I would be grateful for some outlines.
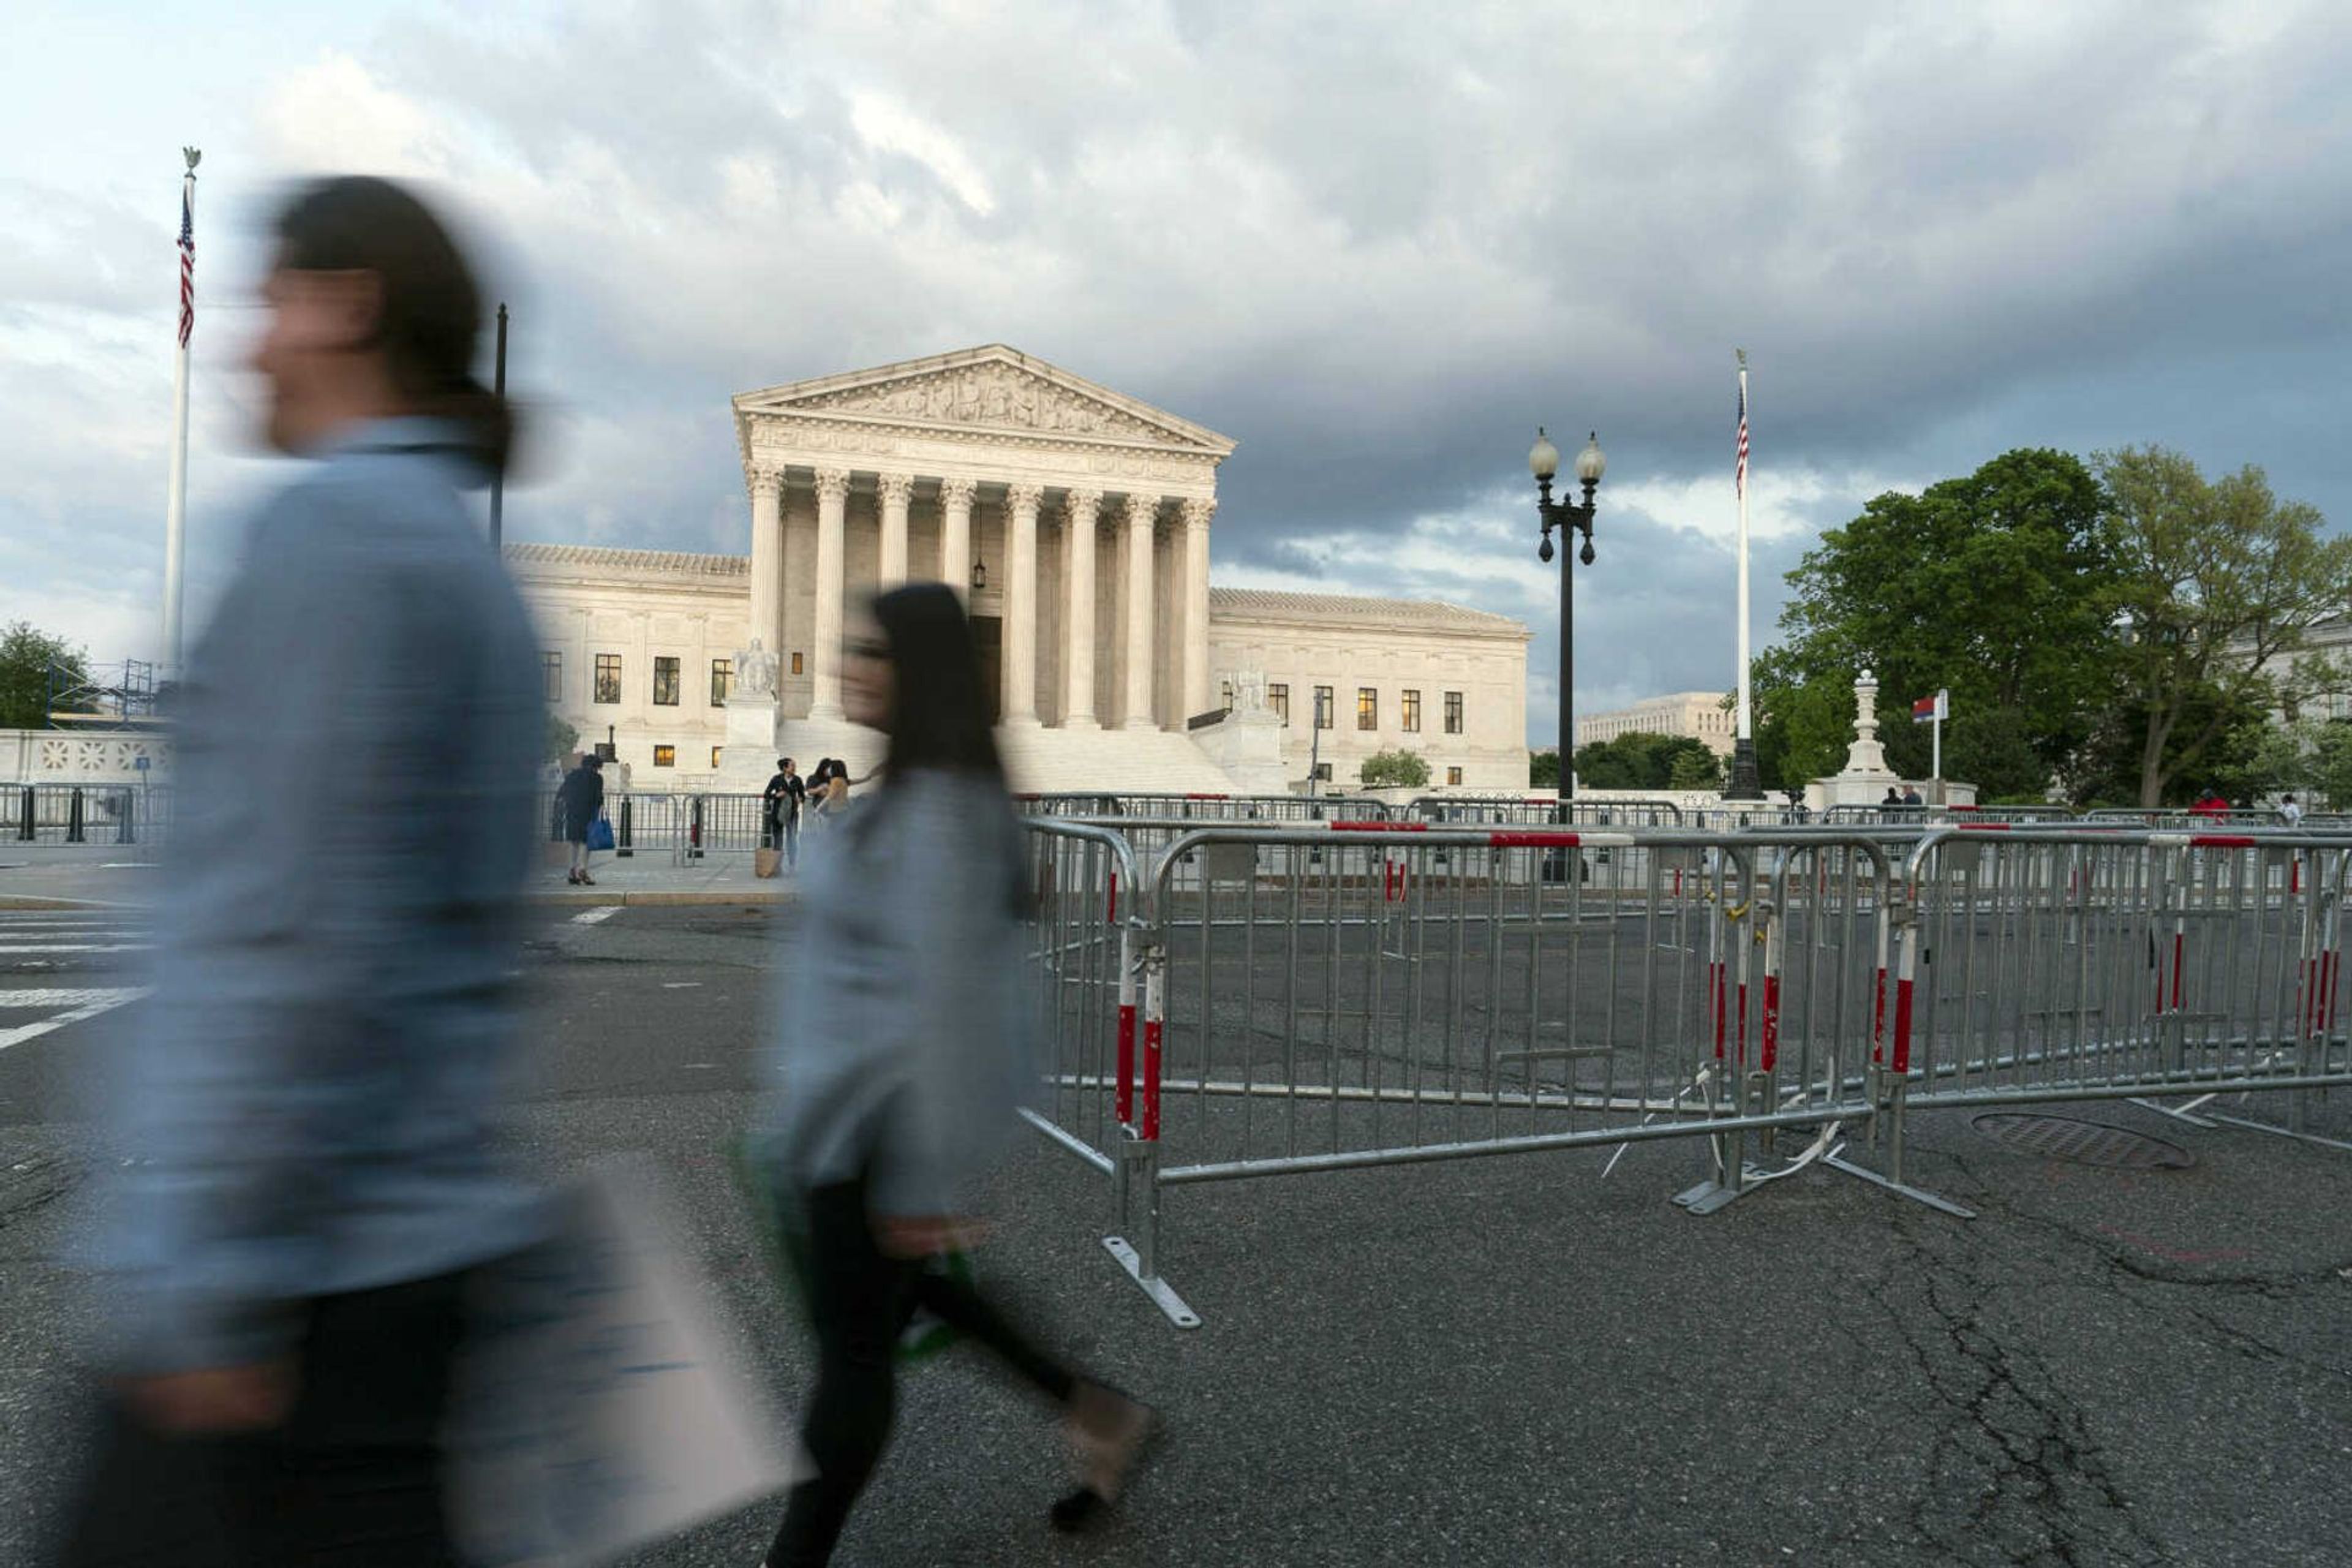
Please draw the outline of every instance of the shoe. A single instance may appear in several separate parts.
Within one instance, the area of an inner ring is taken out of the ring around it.
[[[1051,1506],[1050,1520],[1055,1529],[1072,1533],[1088,1528],[1106,1515],[1120,1496],[1158,1426],[1152,1408],[1108,1385],[1082,1381],[1071,1400],[1071,1424],[1080,1462],[1081,1485]]]
[[[581,886],[596,886],[593,878],[583,871],[580,874],[579,880]]]
[[[567,880],[572,885],[578,885],[582,879],[582,875],[576,868],[568,872]]]

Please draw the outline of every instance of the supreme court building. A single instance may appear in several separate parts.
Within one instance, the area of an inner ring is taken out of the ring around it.
[[[1517,793],[1527,787],[1524,719],[1527,628],[1514,620],[1440,603],[1213,588],[1209,555],[1219,465],[1235,447],[1228,437],[1000,344],[740,394],[732,407],[749,505],[749,552],[735,556],[518,543],[507,554],[541,631],[547,700],[591,742],[611,738],[635,788],[759,789],[778,755],[844,757],[859,772],[880,757],[881,738],[845,721],[839,689],[844,632],[858,595],[910,579],[939,579],[965,590],[1009,772],[1030,789],[1223,791],[1297,786],[1317,752],[1333,788],[1353,787],[1361,756],[1400,745],[1426,756],[1436,785]]]

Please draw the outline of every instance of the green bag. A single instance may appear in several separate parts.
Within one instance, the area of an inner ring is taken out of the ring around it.
[[[807,1231],[797,1221],[796,1206],[784,1200],[772,1178],[752,1158],[746,1141],[739,1137],[730,1148],[730,1164],[751,1210],[759,1234],[769,1249],[771,1267],[790,1298],[806,1317],[810,1249]],[[900,1333],[894,1355],[902,1363],[920,1362],[953,1345],[961,1336],[951,1325],[918,1307]],[[920,1267],[928,1273],[954,1279],[969,1287],[975,1279],[969,1253],[958,1248],[925,1258]]]

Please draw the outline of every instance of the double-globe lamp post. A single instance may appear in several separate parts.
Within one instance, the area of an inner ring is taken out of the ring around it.
[[[1596,559],[1592,538],[1596,489],[1605,469],[1605,458],[1593,434],[1575,459],[1575,471],[1582,491],[1582,501],[1553,500],[1552,487],[1561,455],[1539,426],[1538,437],[1528,455],[1528,465],[1538,487],[1538,511],[1541,528],[1538,559],[1549,563],[1554,556],[1552,531],[1558,528],[1564,546],[1571,529],[1583,537],[1579,559],[1589,566]],[[1569,559],[1561,559],[1559,667],[1559,800],[1564,805],[1573,797],[1573,668],[1572,571]]]

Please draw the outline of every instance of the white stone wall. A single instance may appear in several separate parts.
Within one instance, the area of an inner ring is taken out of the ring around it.
[[[710,661],[731,658],[747,638],[748,587],[741,572],[537,562],[512,552],[509,560],[540,634],[540,648],[562,655],[562,693],[552,708],[579,730],[583,747],[613,735],[617,755],[640,788],[693,787],[710,778],[712,748],[726,741],[726,711],[710,704]],[[593,701],[595,655],[616,652],[622,658],[620,702]],[[674,706],[654,704],[654,658],[679,658],[679,702]],[[655,766],[656,746],[675,747],[674,767]],[[655,557],[708,563],[732,558]]]
[[[1293,784],[1307,778],[1313,744],[1313,687],[1333,688],[1332,726],[1321,735],[1320,760],[1330,764],[1333,787],[1356,787],[1363,759],[1377,752],[1400,748],[1415,752],[1430,763],[1433,789],[1448,788],[1449,768],[1461,768],[1460,790],[1516,793],[1528,789],[1525,706],[1526,635],[1524,629],[1468,631],[1427,625],[1320,625],[1213,612],[1210,626],[1210,670],[1213,697],[1237,670],[1262,669],[1269,685],[1288,686],[1290,716],[1284,741],[1284,760]],[[1370,732],[1357,728],[1358,688],[1371,687],[1378,694],[1378,727]],[[1449,735],[1444,729],[1444,694],[1450,690],[1464,694],[1464,732]],[[1421,727],[1417,733],[1403,729],[1403,692],[1421,691]]]
[[[1576,725],[1578,747],[1606,742],[1633,731],[1698,739],[1719,756],[1730,756],[1736,741],[1736,714],[1722,706],[1722,692],[1685,692],[1644,700],[1627,709],[1578,716]]]
[[[163,784],[169,781],[172,751],[168,738],[158,731],[74,731],[47,729],[40,730],[0,730],[0,784]],[[142,758],[148,766],[143,770],[138,765]]]

